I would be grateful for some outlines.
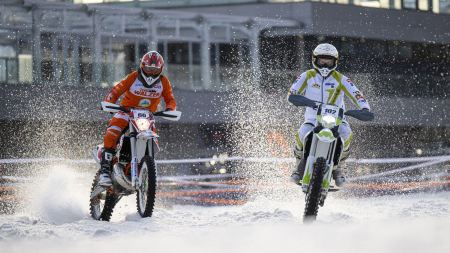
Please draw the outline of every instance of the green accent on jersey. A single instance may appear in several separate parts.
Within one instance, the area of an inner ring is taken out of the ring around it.
[[[351,132],[348,138],[347,139],[346,141],[345,139],[344,146],[344,150],[347,150],[349,147],[351,143],[353,137],[353,133]]]
[[[337,98],[338,98],[342,90],[345,94],[349,99],[351,99],[354,104],[359,108],[361,108],[360,107],[357,101],[350,93],[347,89],[342,83],[342,79],[343,75],[340,73],[336,71],[333,71],[331,75],[338,81],[338,86],[332,96],[329,97],[328,102],[330,104],[336,105]]]
[[[330,98],[333,94],[335,90],[336,89],[326,89],[326,91],[328,94],[328,98]]]
[[[317,72],[313,69],[306,71],[306,76],[305,80],[302,84],[299,90],[298,89],[298,94],[300,94],[306,89],[307,85],[307,81],[312,78],[314,78],[317,74]]]
[[[296,144],[298,148],[298,149],[302,150],[303,148],[303,142],[302,144],[298,131],[295,135]]]
[[[341,82],[342,78],[343,75],[336,71],[333,71],[331,75],[333,76],[338,83],[338,87],[336,88],[334,92],[329,98],[327,102],[327,103],[335,105],[338,98],[342,90],[343,86],[342,81]]]

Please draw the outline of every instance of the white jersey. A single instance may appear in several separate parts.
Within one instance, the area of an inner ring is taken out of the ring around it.
[[[312,100],[324,103],[333,104],[344,109],[345,111],[344,94],[360,109],[366,108],[370,110],[370,106],[362,94],[349,78],[334,70],[327,78],[322,77],[314,68],[301,74],[292,85],[290,89],[290,94],[295,94],[302,95]],[[315,109],[307,107],[304,117],[306,122],[315,122],[317,113]]]

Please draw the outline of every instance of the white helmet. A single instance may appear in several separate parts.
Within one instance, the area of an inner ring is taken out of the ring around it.
[[[338,53],[337,49],[332,45],[327,43],[322,43],[317,46],[313,51],[312,58],[312,63],[315,69],[320,72],[320,74],[324,77],[328,76],[332,71],[336,69],[339,56]]]

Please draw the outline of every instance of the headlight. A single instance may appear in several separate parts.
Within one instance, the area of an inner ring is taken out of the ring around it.
[[[150,125],[150,121],[148,119],[140,118],[135,121],[136,123],[136,127],[137,125],[138,130],[143,131],[145,131],[149,129]]]
[[[322,123],[324,127],[329,128],[333,128],[336,124],[336,118],[332,116],[328,115],[326,115],[322,117]]]

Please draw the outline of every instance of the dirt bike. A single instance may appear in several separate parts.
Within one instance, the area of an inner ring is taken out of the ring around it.
[[[305,199],[305,208],[303,218],[305,222],[312,221],[316,219],[318,212],[319,206],[323,206],[326,198],[329,191],[337,191],[338,189],[331,184],[333,169],[338,165],[343,149],[343,141],[339,134],[338,129],[344,119],[344,115],[352,117],[362,121],[370,121],[374,119],[374,114],[366,110],[351,110],[345,111],[341,108],[334,105],[317,102],[300,95],[289,95],[288,101],[297,106],[304,106],[313,108],[317,110],[316,121],[315,127],[310,138],[306,140],[305,150],[307,158],[306,165],[302,180],[302,191],[306,194]]]
[[[176,111],[166,111],[153,113],[147,109],[137,108],[126,108],[112,103],[102,102],[102,110],[112,113],[121,112],[128,114],[129,118],[129,127],[121,137],[116,149],[116,154],[113,158],[113,163],[111,175],[112,186],[106,187],[98,185],[99,177],[99,170],[96,174],[92,185],[90,199],[90,215],[96,220],[102,220],[109,221],[115,206],[122,197],[136,193],[137,197],[137,210],[141,217],[150,217],[152,214],[155,200],[156,186],[156,166],[154,157],[159,148],[157,140],[159,136],[154,132],[155,116],[159,116],[165,119],[176,121],[180,118],[182,112]],[[103,149],[103,145],[98,145],[93,151],[94,158],[99,165]]]

